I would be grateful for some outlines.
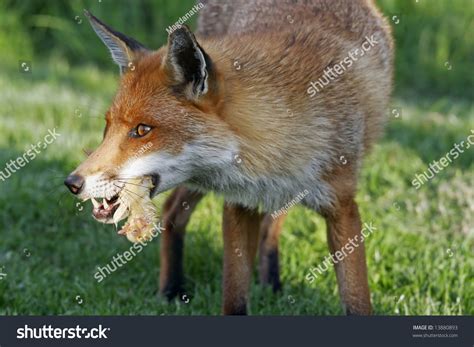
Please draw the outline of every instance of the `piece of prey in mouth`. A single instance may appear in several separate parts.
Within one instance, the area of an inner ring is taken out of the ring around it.
[[[119,193],[110,199],[105,199],[100,203],[92,197],[91,200],[94,206],[93,213],[94,218],[100,222],[117,225],[120,220],[129,217],[124,226],[117,233],[126,236],[129,241],[134,243],[145,241],[150,241],[154,235],[154,231],[158,217],[156,212],[156,208],[151,199],[150,193],[157,183],[149,176],[139,178],[127,179]]]

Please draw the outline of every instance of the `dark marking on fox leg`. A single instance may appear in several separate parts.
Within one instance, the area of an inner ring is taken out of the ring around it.
[[[245,301],[241,301],[243,302],[234,303],[233,308],[228,311],[224,314],[229,315],[247,315],[247,302]]]
[[[263,283],[271,285],[274,293],[280,290],[281,290],[281,284],[279,270],[279,257],[278,248],[274,249],[273,249],[267,254],[268,262],[267,274],[268,278],[267,282],[263,282]]]
[[[279,259],[279,238],[286,215],[282,215],[274,219],[269,213],[263,219],[260,229],[259,260],[259,276],[260,282],[264,285],[270,285],[275,293],[281,289]]]
[[[166,241],[162,241],[162,249],[166,247],[167,249],[164,255],[162,250],[161,257],[167,259],[164,261],[162,260],[160,272],[160,293],[169,300],[170,300],[184,292],[183,254],[184,238],[184,233],[179,233],[167,228],[162,235],[163,239],[167,238]]]
[[[186,226],[194,209],[202,198],[203,194],[188,189],[184,187],[177,187],[172,193],[165,202],[163,210],[163,222],[165,229],[162,233],[160,257],[160,293],[170,300],[183,292],[184,279],[183,264],[183,255],[184,241]]]

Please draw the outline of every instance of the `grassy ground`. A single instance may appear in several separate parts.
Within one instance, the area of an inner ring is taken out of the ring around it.
[[[200,205],[189,225],[185,257],[188,303],[177,301],[170,303],[156,297],[159,269],[159,237],[129,263],[98,284],[93,277],[97,266],[106,266],[115,254],[129,249],[130,243],[115,234],[113,227],[97,224],[90,216],[90,202],[80,206],[67,192],[61,181],[84,157],[81,148],[94,148],[100,141],[104,124],[102,117],[116,86],[117,75],[99,72],[95,67],[72,68],[58,60],[54,64],[33,66],[33,74],[24,74],[14,69],[2,70],[0,74],[0,164],[0,171],[10,159],[14,159],[56,127],[61,136],[26,166],[0,185],[0,272],[7,275],[0,277],[0,314],[220,314],[222,239],[220,235],[222,199],[209,194]],[[410,185],[414,175],[426,169],[428,163],[445,155],[455,143],[466,139],[474,125],[474,105],[461,100],[416,98],[394,98],[393,107],[401,111],[401,117],[391,117],[385,137],[366,160],[361,176],[358,199],[363,221],[372,223],[378,229],[366,242],[373,304],[376,314],[444,314],[449,315],[474,314],[473,252],[474,246],[474,149],[466,150],[454,163],[417,191]],[[251,313],[285,315],[310,314],[341,314],[334,272],[330,271],[311,285],[303,279],[309,268],[317,265],[328,254],[324,222],[319,216],[301,208],[290,211],[281,239],[282,292],[275,295],[255,282],[252,286]],[[156,199],[157,206],[161,205],[163,197]]]

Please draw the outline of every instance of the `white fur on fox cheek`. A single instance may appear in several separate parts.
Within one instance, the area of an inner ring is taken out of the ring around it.
[[[128,161],[120,172],[118,177],[128,178],[139,177],[154,174],[159,175],[159,181],[158,192],[163,192],[185,182],[193,176],[194,170],[198,170],[204,168],[221,168],[227,166],[232,163],[237,148],[234,142],[229,140],[227,146],[220,146],[214,142],[212,146],[209,142],[203,140],[201,141],[196,141],[191,144],[185,145],[182,151],[177,156],[166,152],[153,153],[139,158]]]
[[[189,159],[180,155],[176,156],[166,153],[153,153],[139,158],[128,161],[124,167],[120,172],[119,177],[123,177],[124,180],[132,178],[155,174],[159,175],[159,182],[158,193],[169,189],[185,181],[188,177],[185,171],[181,170],[181,169]]]

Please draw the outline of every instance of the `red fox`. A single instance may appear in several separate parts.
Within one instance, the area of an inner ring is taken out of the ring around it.
[[[392,87],[393,43],[389,26],[371,0],[345,1],[341,0],[285,1],[260,0],[252,2],[238,1],[220,11],[219,2],[205,2],[230,21],[216,36],[196,36],[184,25],[169,34],[167,45],[155,51],[150,50],[135,40],[110,28],[91,14],[86,12],[94,30],[109,49],[121,72],[120,87],[106,117],[106,126],[102,143],[64,182],[81,199],[104,198],[103,204],[93,210],[95,219],[110,224],[120,203],[120,194],[127,180],[139,177],[151,177],[153,181],[150,197],[183,184],[198,192],[190,204],[195,205],[203,193],[212,191],[222,194],[225,199],[223,222],[224,249],[223,284],[223,314],[246,314],[250,282],[262,219],[281,209],[298,196],[303,205],[319,213],[326,219],[330,253],[341,249],[353,238],[361,233],[361,223],[355,198],[358,172],[364,155],[381,133]],[[364,247],[362,243],[351,254],[335,264],[340,296],[346,314],[371,314],[371,307]],[[168,201],[167,212],[177,211],[168,205],[179,200],[180,187]],[[190,208],[182,220],[184,226],[192,210]],[[136,157],[145,144],[149,150]],[[202,24],[200,31],[205,34],[208,27]],[[275,228],[281,228],[281,221],[276,221]]]

